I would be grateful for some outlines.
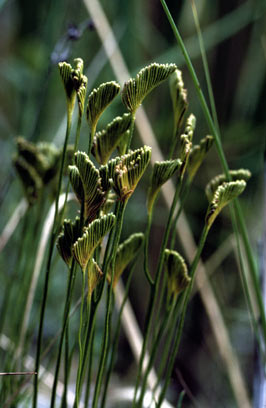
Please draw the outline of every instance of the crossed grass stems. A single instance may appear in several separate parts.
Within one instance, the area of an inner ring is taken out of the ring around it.
[[[199,146],[192,146],[192,140],[195,127],[195,119],[192,114],[185,119],[187,108],[187,98],[180,71],[173,65],[154,64],[141,70],[136,79],[130,80],[125,84],[122,93],[122,99],[129,112],[114,123],[119,127],[126,119],[128,124],[123,127],[121,133],[116,129],[112,133],[112,124],[103,131],[96,134],[96,128],[99,117],[119,91],[119,85],[115,83],[103,84],[89,95],[87,107],[87,117],[91,131],[88,147],[88,153],[92,150],[100,165],[99,171],[84,152],[75,153],[74,163],[69,167],[70,182],[80,204],[79,218],[74,221],[65,221],[63,233],[59,236],[57,243],[61,255],[69,268],[69,281],[52,397],[51,406],[55,403],[56,388],[64,339],[67,339],[68,318],[77,265],[81,267],[83,279],[82,292],[82,302],[80,310],[79,348],[80,356],[76,387],[76,398],[74,406],[78,406],[87,363],[88,365],[88,377],[85,400],[85,405],[89,402],[92,350],[97,307],[102,297],[106,280],[109,280],[102,350],[93,399],[93,407],[97,406],[107,364],[107,351],[111,336],[110,327],[113,305],[113,287],[117,270],[115,255],[123,252],[118,246],[126,205],[149,162],[151,151],[145,147],[129,153],[129,149],[134,130],[135,113],[145,96],[157,85],[170,77],[174,112],[174,127],[173,142],[169,160],[155,165],[148,197],[148,226],[137,247],[133,247],[133,256],[144,239],[144,270],[151,289],[144,336],[133,405],[141,407],[146,387],[147,376],[156,356],[156,352],[166,328],[169,327],[174,342],[167,344],[159,371],[158,382],[164,377],[164,384],[157,400],[157,406],[162,405],[168,385],[176,354],[178,350],[187,306],[195,275],[196,268],[209,230],[214,220],[223,207],[242,192],[245,187],[245,182],[250,176],[249,171],[238,171],[229,173],[229,178],[234,181],[226,181],[226,177],[216,178],[207,188],[209,203],[204,226],[197,253],[189,270],[182,256],[172,249],[174,245],[174,233],[169,243],[170,232],[174,230],[180,211],[173,217],[181,191],[181,209],[194,176],[211,145],[212,137],[204,138]],[[53,229],[46,272],[46,279],[40,323],[38,346],[36,362],[36,372],[39,367],[43,321],[47,295],[52,253],[61,217],[59,217],[58,204],[61,190],[66,154],[75,98],[78,100],[79,114],[75,151],[78,145],[80,125],[83,112],[86,88],[86,79],[82,72],[82,61],[77,59],[73,68],[68,64],[61,64],[60,71],[66,89],[68,114],[67,129],[60,167]],[[148,262],[148,243],[154,203],[160,188],[171,176],[176,178],[176,190],[163,239],[156,274],[150,274]],[[117,330],[112,351],[112,356],[102,396],[102,405],[104,405],[118,337],[120,321],[118,318]],[[66,401],[70,354],[66,350],[65,357],[65,392],[62,404]],[[147,345],[152,336],[153,340],[150,345],[150,362],[143,373],[143,361]],[[112,204],[111,187],[116,195],[114,214],[105,215],[107,204]],[[111,230],[101,263],[100,248],[103,236]],[[132,249],[132,238],[124,247],[124,254],[120,257],[130,259],[129,254]],[[161,324],[155,329],[155,333],[151,335],[152,321],[162,313]],[[123,155],[106,163],[106,156],[110,155],[115,148]],[[37,405],[38,380],[36,376],[33,406]],[[104,140],[104,136],[108,135],[108,142],[115,132],[116,136],[112,146]],[[179,158],[173,159],[177,139]],[[166,357],[171,347],[173,352],[169,363]],[[164,311],[162,300],[166,296],[166,307]],[[121,274],[126,265],[126,261],[118,273]],[[162,278],[163,266],[166,272]],[[164,289],[159,291],[161,283]]]

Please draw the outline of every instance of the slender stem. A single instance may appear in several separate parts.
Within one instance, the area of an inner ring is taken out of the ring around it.
[[[170,306],[166,312],[163,319],[158,332],[154,340],[151,350],[149,362],[145,371],[145,372],[142,383],[139,399],[137,403],[140,408],[142,407],[144,396],[145,394],[147,381],[149,373],[153,365],[158,349],[159,344],[161,340],[167,326],[175,308],[176,303],[176,299],[175,297],[172,301]]]
[[[54,379],[52,391],[51,398],[50,408],[53,408],[55,403],[56,395],[56,391],[58,380],[60,365],[64,339],[67,326],[69,319],[69,313],[72,297],[73,290],[76,276],[76,265],[74,259],[73,259],[69,273],[67,291],[65,304],[64,311],[62,329],[60,338],[56,364]]]
[[[127,145],[126,152],[128,152],[129,148],[130,148],[133,136],[135,123],[135,113],[132,113],[132,117],[131,121],[130,130],[129,128],[130,132],[129,137]]]
[[[45,311],[49,285],[50,274],[52,257],[53,253],[54,245],[56,237],[56,228],[58,213],[59,198],[61,190],[62,184],[64,164],[65,163],[66,151],[71,128],[72,116],[68,109],[67,122],[67,126],[65,139],[63,149],[61,162],[57,192],[55,204],[55,211],[52,232],[50,240],[47,264],[46,268],[45,279],[41,309],[38,334],[37,341],[37,345],[35,365],[35,371],[38,373],[39,370],[40,360],[42,341],[43,328]],[[38,386],[38,374],[34,378],[34,384],[33,403],[32,407],[37,408]]]
[[[153,206],[148,215],[148,222],[145,234],[144,251],[144,272],[147,279],[150,285],[152,286],[154,283],[149,271],[149,263],[148,265],[149,257],[148,253],[149,245],[149,240],[151,227],[153,215]]]
[[[151,330],[151,325],[154,312],[159,290],[160,285],[162,268],[163,264],[164,251],[166,248],[170,232],[174,213],[179,196],[180,191],[182,183],[180,178],[178,182],[173,200],[168,217],[167,224],[164,234],[163,241],[160,249],[160,253],[159,260],[154,283],[154,287],[150,294],[150,298],[146,318],[145,327],[145,331],[138,369],[137,377],[134,394],[133,407],[135,406],[138,389],[140,382],[142,373],[143,365],[144,358],[148,340]]]
[[[228,165],[222,147],[218,132],[213,121],[195,71],[180,34],[176,26],[169,10],[166,4],[165,0],[160,0],[171,27],[182,52],[192,79],[205,117],[211,132],[213,134],[216,147],[224,172],[229,181],[231,178]],[[257,265],[255,261],[254,256],[249,239],[241,207],[237,198],[234,201],[234,209],[237,220],[239,226],[245,249],[249,266],[251,276],[257,299],[261,320],[264,340],[266,343],[266,317],[258,278]]]
[[[158,403],[156,405],[157,408],[159,408],[164,400],[167,389],[169,384],[172,371],[174,366],[175,360],[179,347],[184,325],[185,316],[187,308],[194,282],[196,269],[199,262],[202,251],[209,231],[206,225],[203,229],[198,248],[194,259],[191,266],[191,272],[190,274],[191,278],[191,282],[185,293],[184,303],[181,314],[176,337],[174,343],[173,350],[170,361],[168,365],[166,373],[165,382],[159,397]]]
[[[101,356],[96,381],[92,406],[94,408],[98,408],[98,402],[104,369],[106,364],[107,355],[107,351],[109,343],[110,333],[111,311],[113,288],[112,289],[114,276],[115,267],[116,253],[120,238],[123,223],[124,213],[126,205],[126,202],[123,202],[119,207],[118,211],[116,228],[116,232],[114,241],[112,253],[111,266],[112,272],[110,285],[108,289],[107,298],[106,314],[105,319],[105,324],[101,354]]]
[[[191,182],[186,182],[184,189],[182,192],[178,210],[173,223],[172,230],[172,234],[170,244],[170,249],[173,249],[175,245],[176,233],[176,226],[179,218],[184,207],[184,205],[188,196],[191,184]]]
[[[93,348],[95,332],[95,330],[93,330],[92,333],[92,339],[90,343],[90,347],[88,351],[89,360],[88,363],[87,381],[86,385],[85,402],[84,401],[85,408],[88,408],[89,404],[90,396],[90,389],[92,370],[92,364]]]
[[[132,264],[130,273],[127,282],[126,286],[123,300],[120,308],[115,331],[113,343],[112,348],[110,361],[108,369],[106,375],[104,388],[101,405],[100,404],[101,408],[105,407],[107,395],[108,387],[115,361],[115,357],[117,352],[120,330],[122,320],[121,319],[125,304],[128,297],[128,294],[134,268]]]

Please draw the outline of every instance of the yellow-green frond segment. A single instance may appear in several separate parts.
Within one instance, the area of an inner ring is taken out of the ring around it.
[[[182,162],[182,164],[180,168],[180,176],[183,177],[186,170],[188,164],[189,158],[192,148],[192,141],[196,124],[196,119],[194,115],[190,114],[186,121],[184,132],[180,137],[180,158]]]
[[[210,203],[207,212],[205,222],[209,230],[214,221],[217,216],[220,212],[228,203],[241,194],[244,190],[246,186],[246,182],[243,180],[238,180],[230,182],[224,182],[223,184],[219,185],[215,192],[211,202]]]
[[[162,185],[170,179],[176,171],[180,168],[182,163],[180,159],[174,159],[176,160],[171,160],[160,162],[155,162],[153,169],[151,183],[148,193],[147,201],[147,205],[148,213],[152,212],[151,211],[159,191]]]
[[[226,181],[227,181],[226,177],[224,174],[220,174],[213,178],[207,185],[205,189],[205,192],[209,202],[211,202],[218,187]],[[250,178],[251,176],[251,172],[247,169],[240,169],[236,170],[230,170],[229,172],[232,179],[232,181],[241,180],[243,180],[247,182]]]
[[[88,265],[87,275],[88,277],[88,300],[90,301],[92,294],[94,290],[100,281],[103,277],[103,273],[101,269],[95,260],[93,258],[89,260]]]
[[[93,252],[100,243],[103,238],[111,229],[115,223],[115,218],[114,214],[110,214],[99,218],[90,223],[89,226],[84,228],[84,232],[82,236],[74,243],[73,248],[73,254],[76,260],[79,264],[82,270],[85,271],[89,260],[93,256]]]
[[[106,129],[96,133],[93,141],[92,152],[98,162],[103,165],[107,162],[112,153],[119,144],[121,139],[130,127],[131,123],[131,115],[126,113],[123,117],[119,117],[115,118],[112,122],[107,125]]]
[[[99,209],[103,204],[105,200],[105,194],[102,189],[101,184],[101,180],[99,170],[95,168],[94,164],[90,160],[86,153],[78,151],[80,152],[75,153],[74,160],[74,165],[69,167],[69,175],[72,186],[75,193],[81,205],[84,205],[84,218],[86,222],[92,221],[96,216]]]
[[[107,162],[107,164],[100,166],[99,171],[101,179],[101,183],[103,190],[103,191],[108,192],[113,186],[113,180],[115,172],[115,169],[118,164],[121,160],[121,158],[119,157],[115,157],[117,158],[112,159]]]
[[[129,238],[119,245],[116,255],[115,266],[113,281],[113,287],[114,289],[119,279],[126,268],[129,264],[134,258],[137,254],[141,247],[144,241],[144,233],[133,233]],[[111,275],[112,271],[110,266],[108,274],[108,279],[110,283],[111,280]]]
[[[191,279],[188,275],[188,270],[185,261],[181,255],[177,252],[173,250],[165,249],[164,254],[164,268],[167,274],[168,291],[170,296],[173,295],[174,297],[178,296],[181,292],[189,286]]]
[[[183,122],[184,116],[188,107],[187,95],[187,91],[184,87],[184,84],[182,78],[182,73],[180,70],[176,69],[173,74],[170,78],[170,92],[173,106],[174,120],[174,133],[175,135],[180,132],[181,127]]]
[[[201,140],[199,145],[195,145],[193,146],[189,156],[189,162],[188,160],[187,170],[189,181],[189,182],[193,182],[192,181],[195,176],[205,157],[208,152],[213,144],[213,137],[209,135],[202,139]]]
[[[62,79],[65,90],[68,103],[73,107],[74,107],[75,99],[75,91],[72,74],[73,72],[72,66],[69,63],[65,62],[60,62],[58,65],[61,78]]]
[[[87,113],[87,119],[93,135],[94,134],[99,118],[103,112],[107,107],[113,100],[120,91],[120,85],[113,81],[101,84],[98,88],[93,90],[90,94],[88,98]]]
[[[131,79],[125,83],[122,92],[122,100],[125,105],[130,112],[134,115],[136,111],[141,104],[143,100],[153,89],[159,85],[169,77],[177,68],[175,64],[162,64],[154,63],[142,69],[137,75],[135,79]]]
[[[113,187],[120,200],[124,202],[127,201],[134,191],[139,181],[146,169],[149,163],[151,156],[151,147],[145,146],[121,157],[121,159],[115,167],[114,178],[114,183]]]
[[[70,268],[73,257],[72,249],[73,245],[78,238],[80,233],[80,219],[77,217],[75,221],[73,222],[70,220],[64,220],[62,231],[59,235],[57,239],[56,245],[59,253],[66,264],[67,264]]]

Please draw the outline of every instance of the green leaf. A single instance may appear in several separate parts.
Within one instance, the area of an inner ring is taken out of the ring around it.
[[[98,88],[93,90],[90,94],[88,99],[87,112],[87,119],[93,135],[94,134],[99,118],[103,112],[112,101],[119,92],[120,88],[119,84],[113,81],[101,84]]]
[[[183,122],[184,116],[188,107],[187,96],[187,91],[184,87],[184,84],[182,78],[182,73],[180,70],[176,69],[173,74],[170,78],[170,92],[173,106],[174,118],[174,124],[175,134],[179,133]]]
[[[124,202],[127,201],[134,191],[139,181],[147,167],[149,163],[151,156],[151,147],[145,146],[141,148],[134,151],[123,156],[115,167],[114,177],[113,180],[114,184],[113,187],[120,200]]]
[[[148,214],[151,211],[159,191],[162,185],[170,179],[176,171],[180,168],[182,163],[180,159],[171,160],[160,162],[155,162],[154,165],[152,174],[151,185],[148,191],[148,195],[147,202]]]
[[[220,174],[213,178],[207,185],[205,191],[207,197],[209,202],[211,202],[218,187],[223,184],[226,180],[226,176],[224,174]],[[229,172],[233,181],[240,180],[245,180],[246,182],[250,179],[251,175],[251,172],[247,169],[239,169],[237,170],[230,170]]]
[[[131,115],[126,113],[123,117],[119,117],[115,118],[112,122],[107,125],[106,129],[103,130],[95,134],[92,148],[92,152],[98,162],[103,165],[107,162],[112,153],[115,149],[119,143],[122,138],[129,128],[131,124]]]
[[[77,216],[76,219],[73,223],[71,220],[64,220],[62,232],[59,234],[56,245],[59,253],[66,264],[70,267],[71,265],[72,260],[73,256],[72,249],[73,245],[76,241],[78,238],[80,234],[80,220]]]
[[[136,111],[141,104],[143,100],[153,89],[159,85],[169,77],[177,68],[175,64],[162,64],[154,63],[142,69],[137,75],[135,79],[131,79],[125,83],[122,92],[122,100],[125,105],[130,112],[134,115]]]
[[[93,258],[89,260],[88,265],[88,298],[90,301],[93,292],[96,287],[101,279],[103,278],[103,273],[96,261]]]
[[[100,243],[103,238],[115,224],[115,217],[112,213],[99,218],[95,220],[86,227],[84,228],[84,232],[82,236],[74,243],[73,248],[73,254],[76,260],[85,272],[88,262],[92,256],[95,249]]]
[[[113,287],[114,289],[121,275],[128,265],[134,258],[137,254],[141,247],[144,241],[144,233],[133,233],[129,238],[119,245],[116,254],[115,264],[115,268],[113,282]],[[111,283],[111,275],[112,271],[110,266],[108,274],[108,279]]]
[[[129,144],[130,134],[130,130],[129,130],[127,131],[126,131],[122,138],[120,140],[117,146],[118,154],[121,156],[125,154],[127,150],[128,142]]]
[[[223,184],[219,185],[214,194],[212,200],[209,205],[207,212],[205,222],[209,230],[214,221],[217,216],[220,212],[228,203],[241,194],[244,190],[246,186],[246,182],[243,180],[238,180],[230,182],[224,182]]]
[[[115,169],[117,165],[121,160],[120,156],[115,158],[110,160],[109,160],[106,165],[104,165],[100,166],[99,171],[100,174],[103,191],[108,192],[113,186],[113,180],[115,172]]]
[[[170,295],[178,296],[183,290],[187,288],[190,283],[191,279],[188,275],[187,265],[186,265],[185,261],[181,255],[177,252],[173,250],[165,249],[164,254],[164,267],[167,274],[168,290]]]
[[[202,139],[201,140],[199,145],[195,145],[193,146],[189,156],[189,162],[188,160],[187,170],[190,183],[193,179],[198,170],[202,163],[206,155],[210,149],[213,143],[213,137],[209,135]]]
[[[85,222],[89,222],[93,220],[96,216],[99,209],[103,204],[105,200],[105,194],[102,189],[100,176],[99,172],[94,165],[90,160],[86,153],[78,151],[74,157],[74,165],[69,167],[69,175],[72,186],[78,199],[80,203],[84,205],[84,216]]]

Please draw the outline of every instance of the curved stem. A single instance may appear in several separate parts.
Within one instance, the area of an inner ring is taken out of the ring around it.
[[[151,227],[153,214],[153,206],[149,214],[148,215],[148,222],[145,234],[144,251],[144,272],[147,279],[150,285],[152,286],[154,283],[149,271],[149,263],[148,265],[149,257],[148,252],[149,244],[149,240]]]

